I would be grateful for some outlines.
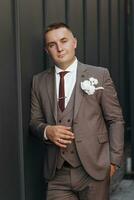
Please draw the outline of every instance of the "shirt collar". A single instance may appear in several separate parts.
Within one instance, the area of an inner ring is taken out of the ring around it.
[[[55,73],[58,74],[62,71],[67,71],[71,72],[76,71],[78,62],[77,57],[74,62],[69,66],[68,67],[66,70],[63,70],[58,67],[55,65]]]

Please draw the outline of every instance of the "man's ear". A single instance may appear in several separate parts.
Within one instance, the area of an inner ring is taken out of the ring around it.
[[[77,46],[77,39],[78,38],[74,37],[74,47],[76,50]]]
[[[44,49],[47,54],[49,54],[47,48],[45,47]]]

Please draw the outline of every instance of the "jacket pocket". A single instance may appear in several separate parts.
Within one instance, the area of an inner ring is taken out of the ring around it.
[[[106,133],[104,134],[102,134],[98,135],[98,139],[99,143],[102,143],[100,144],[107,142],[108,142],[108,134]]]

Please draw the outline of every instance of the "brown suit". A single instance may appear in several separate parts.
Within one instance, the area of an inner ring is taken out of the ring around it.
[[[77,134],[75,134],[75,140],[77,151],[81,161],[83,167],[88,174],[97,180],[103,180],[107,173],[111,163],[118,165],[120,165],[122,159],[123,151],[123,134],[124,130],[123,126],[124,122],[114,86],[107,69],[99,67],[95,67],[79,63],[78,62],[78,69],[76,86],[75,101],[74,111],[73,126],[73,132]],[[45,127],[48,125],[53,125],[57,124],[57,102],[55,86],[55,77],[53,68],[34,76],[33,81],[32,93],[31,114],[31,120],[30,125],[32,130],[34,134],[43,140],[45,145],[46,155],[44,159],[44,177],[49,180],[54,177],[59,150],[57,146],[49,141],[45,141],[43,136]],[[94,94],[90,95],[86,94],[80,87],[80,83],[85,80],[87,80],[91,77],[98,79],[98,83],[97,87],[104,87],[104,89],[96,90]]]

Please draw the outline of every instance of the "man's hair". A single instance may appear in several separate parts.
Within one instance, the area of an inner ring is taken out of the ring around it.
[[[50,24],[47,28],[46,27],[45,34],[49,32],[50,31],[61,28],[65,28],[68,29],[72,34],[72,32],[69,26],[66,24],[62,22],[58,22],[56,23]]]

